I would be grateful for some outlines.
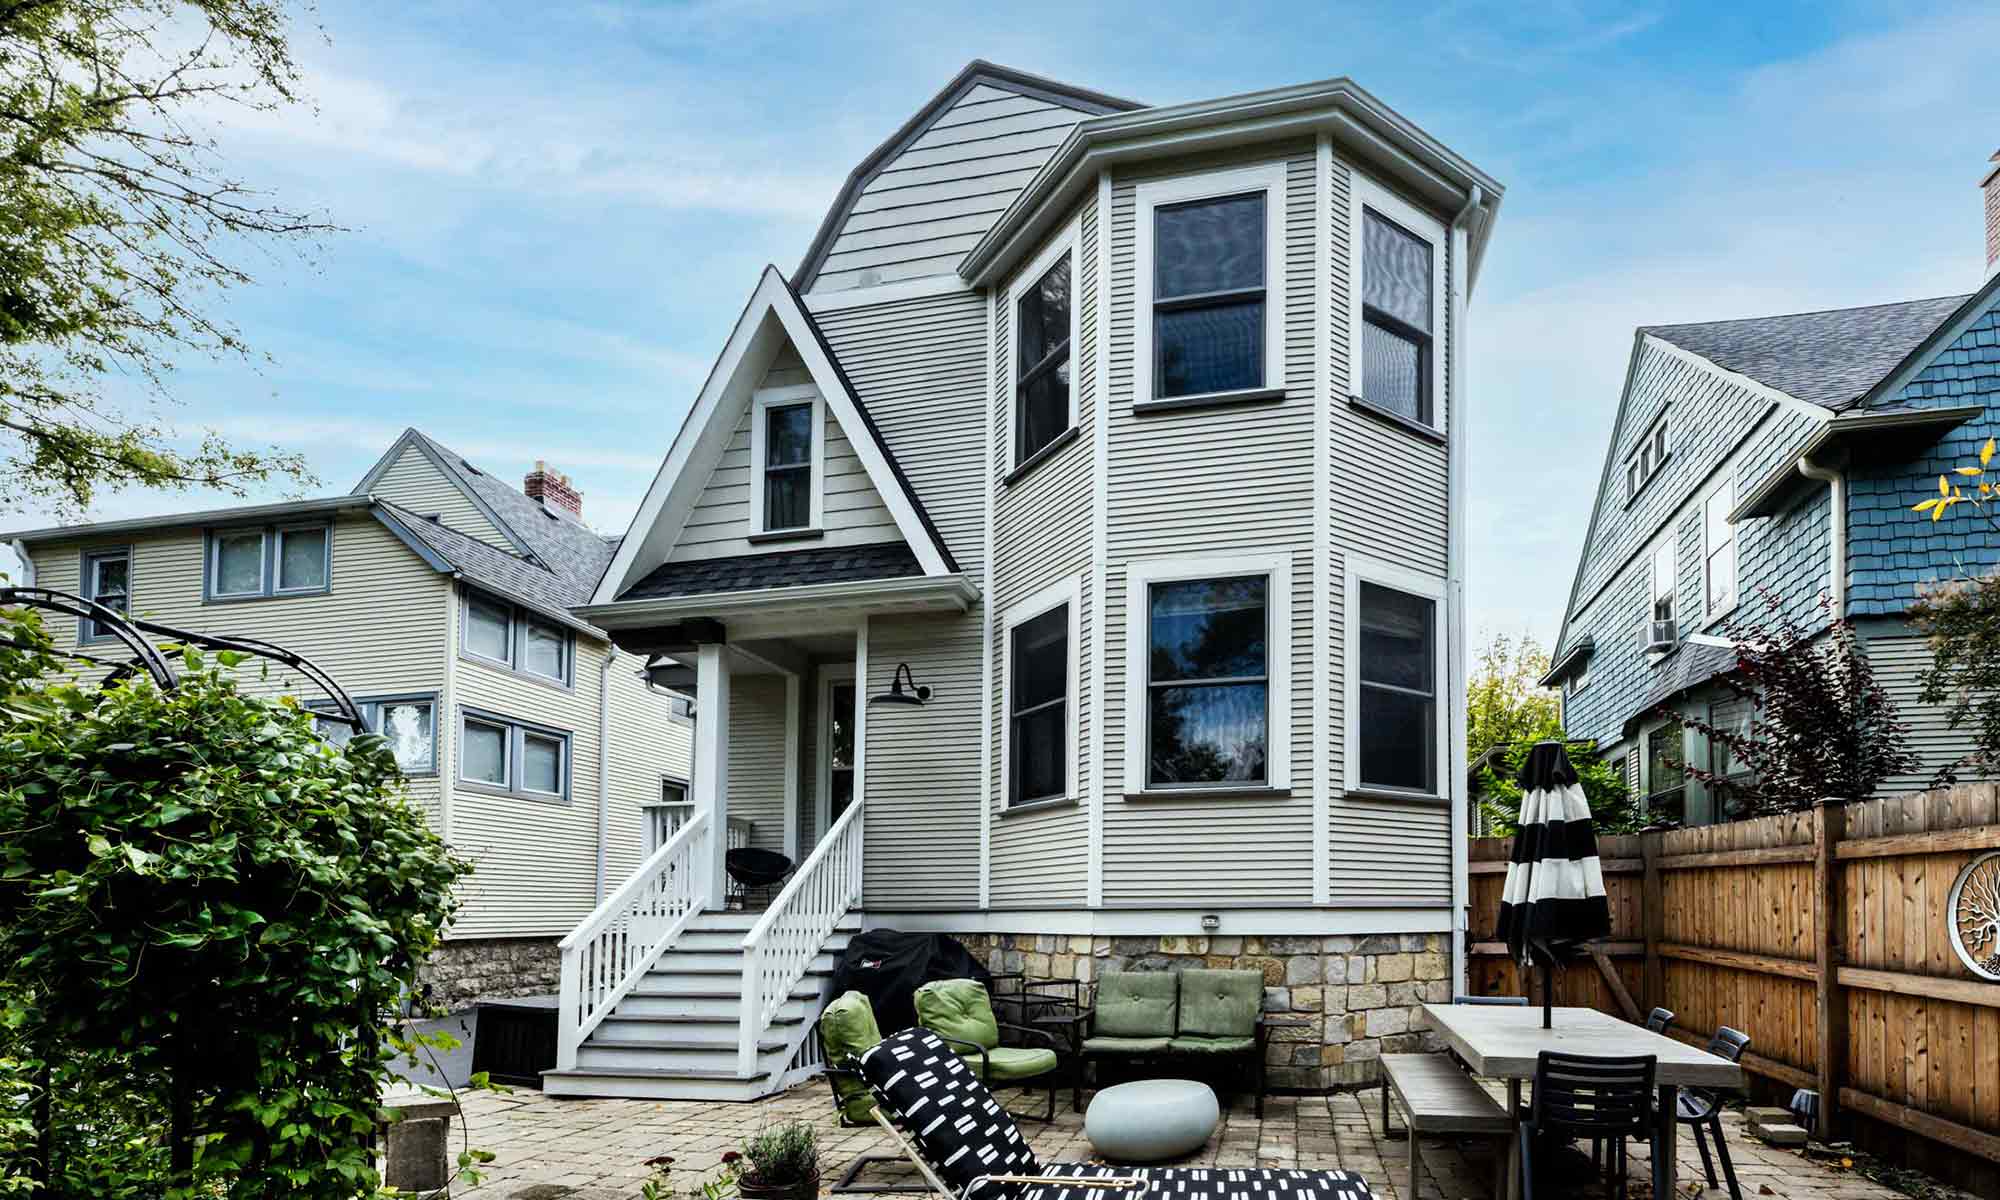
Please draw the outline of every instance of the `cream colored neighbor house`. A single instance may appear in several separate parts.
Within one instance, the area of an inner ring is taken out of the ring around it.
[[[1107,964],[1238,963],[1267,973],[1267,1003],[1312,1019],[1271,1049],[1277,1083],[1314,1086],[1372,1079],[1380,1052],[1420,1041],[1419,1008],[1461,979],[1466,903],[1463,784],[1464,345],[1468,299],[1501,202],[1499,184],[1348,79],[1155,108],[976,61],[854,170],[796,273],[763,272],[594,595],[574,612],[695,696],[694,817],[566,941],[557,1092],[592,1095],[754,1097],[815,1069],[808,1032],[831,953],[848,931],[873,925],[952,932],[1005,966],[1086,979]],[[763,842],[804,862],[764,911],[725,913],[721,829],[748,815]]]
[[[581,523],[580,498],[563,476],[539,468],[519,491],[414,429],[403,434],[350,494],[322,499],[4,534],[33,575],[19,582],[76,594],[139,617],[184,629],[265,639],[312,659],[358,702],[372,729],[390,738],[415,796],[442,835],[476,866],[431,977],[437,1000],[454,1009],[477,997],[553,992],[558,941],[686,815],[691,734],[685,704],[648,681],[643,658],[621,651],[571,607],[587,597],[613,554],[613,544]],[[323,705],[327,697],[301,677],[259,660],[237,670],[246,687]],[[55,615],[49,624],[62,645],[88,653],[99,640],[89,623]]]

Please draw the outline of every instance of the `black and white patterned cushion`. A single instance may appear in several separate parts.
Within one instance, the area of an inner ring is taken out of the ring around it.
[[[879,1107],[913,1142],[942,1180],[960,1193],[978,1177],[997,1174],[1040,1175],[1043,1169],[1014,1122],[959,1056],[928,1030],[913,1028],[888,1037],[860,1056],[861,1072],[876,1095]]]
[[[860,1067],[883,1112],[909,1138],[939,1177],[965,1200],[1137,1200],[1138,1196],[1170,1195],[1197,1200],[1374,1200],[1362,1176],[1346,1171],[1251,1168],[1162,1167],[1150,1168],[1039,1162],[1017,1126],[959,1056],[929,1031],[916,1027],[888,1037],[860,1056]],[[1142,1178],[1146,1186],[1130,1193],[1064,1185],[1066,1178]],[[1048,1184],[990,1185],[966,1192],[977,1180],[990,1175],[1042,1176]]]
[[[1177,1196],[1198,1200],[1372,1200],[1373,1194],[1361,1176],[1346,1171],[1256,1168],[1124,1167],[1087,1164],[1059,1163],[1046,1165],[1042,1173],[1050,1183],[1029,1186],[1019,1191],[1019,1200],[1122,1200],[1127,1194],[1064,1185],[1064,1178],[1139,1178],[1145,1182],[1144,1197]]]

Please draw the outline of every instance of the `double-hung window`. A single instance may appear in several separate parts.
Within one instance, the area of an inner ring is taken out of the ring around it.
[[[1135,563],[1128,571],[1128,611],[1135,626],[1128,640],[1126,784],[1128,792],[1289,787],[1289,565],[1285,555]]]
[[[1350,237],[1359,278],[1352,287],[1350,344],[1358,360],[1349,376],[1357,409],[1436,432],[1441,426],[1438,397],[1444,380],[1438,338],[1443,317],[1445,227],[1441,221],[1357,172],[1351,190]]]
[[[323,593],[329,590],[331,570],[331,526],[323,522],[298,525],[216,529],[208,532],[206,556],[206,598],[212,601]]]
[[[86,551],[82,556],[81,571],[84,598],[122,615],[130,614],[131,552],[129,548],[121,548]],[[79,623],[79,640],[86,642],[111,638],[111,632],[88,617]]]
[[[1734,528],[1729,518],[1735,502],[1733,479],[1727,479],[1704,500],[1704,619],[1711,620],[1720,617],[1734,607],[1736,599],[1736,548]]]
[[[1676,558],[1674,543],[1670,540],[1662,543],[1651,556],[1648,572],[1647,626],[1641,631],[1644,645],[1650,646],[1675,641],[1677,634],[1676,603]]]
[[[1004,676],[1007,724],[1004,731],[1005,803],[1010,807],[1074,796],[1076,653],[1079,613],[1077,581],[1064,579],[1009,609],[1002,619],[1006,638]]]
[[[1013,370],[1013,465],[1019,467],[1058,438],[1075,423],[1072,361],[1074,352],[1077,316],[1073,300],[1076,236],[1067,231],[1048,252],[1031,264],[1011,295],[1015,351]]]
[[[1677,718],[1654,728],[1645,735],[1644,780],[1645,793],[1644,816],[1676,820],[1683,816],[1686,802],[1686,763],[1683,725]]]
[[[1138,272],[1140,295],[1137,404],[1169,406],[1201,399],[1260,398],[1283,386],[1283,304],[1282,241],[1278,220],[1285,206],[1285,170],[1281,163],[1140,184],[1136,191],[1139,227]]]
[[[517,605],[469,591],[465,595],[461,650],[466,656],[563,686],[571,685],[574,675],[574,639],[570,631]]]
[[[1346,560],[1347,751],[1345,762],[1348,789],[1389,795],[1436,796],[1443,792],[1447,735],[1442,638],[1445,596],[1444,580],[1350,554]]]
[[[462,709],[460,715],[459,781],[477,790],[503,793],[533,799],[564,801],[569,800],[571,760],[571,736],[565,731],[529,724],[480,710]]]
[[[754,394],[751,409],[751,535],[803,534],[818,530],[822,518],[824,401],[812,384],[762,389]]]
[[[386,740],[404,774],[428,774],[436,771],[436,739],[435,698],[429,694],[394,697],[373,697],[356,701],[367,732],[381,736]],[[321,736],[334,745],[343,746],[358,732],[342,720],[318,719],[316,725]],[[318,712],[332,712],[332,703],[315,701],[308,706]]]

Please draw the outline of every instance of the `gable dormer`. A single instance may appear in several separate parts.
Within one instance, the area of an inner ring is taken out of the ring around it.
[[[824,293],[955,273],[959,260],[974,246],[1084,117],[1144,107],[1133,102],[976,60],[850,173],[793,279],[800,292]]]
[[[507,528],[504,520],[472,490],[463,486],[454,468],[444,458],[445,450],[415,429],[406,430],[357,485],[355,492],[371,494],[420,515],[432,517],[453,530],[512,553],[523,553],[527,550]]]

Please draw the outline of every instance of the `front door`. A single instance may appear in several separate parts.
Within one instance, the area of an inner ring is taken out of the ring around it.
[[[856,712],[856,687],[852,669],[831,668],[825,672],[822,693],[824,721],[822,793],[826,800],[825,823],[820,826],[818,833],[822,837],[847,809],[853,798],[854,772],[854,739]]]

